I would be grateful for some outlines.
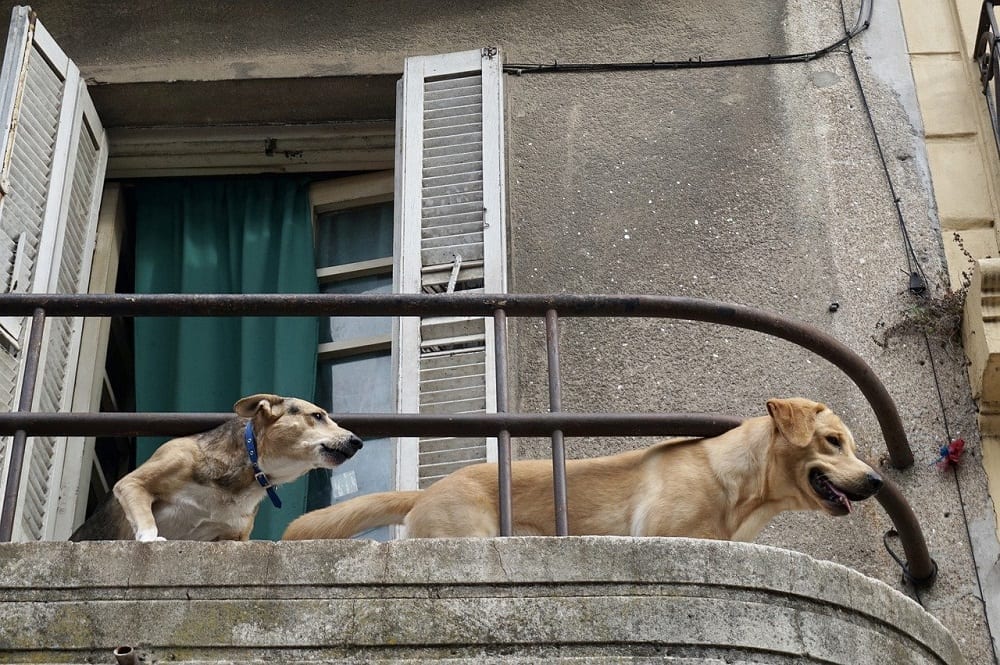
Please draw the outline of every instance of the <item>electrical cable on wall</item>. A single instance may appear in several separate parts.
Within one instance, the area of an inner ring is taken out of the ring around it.
[[[848,30],[845,24],[845,35],[831,44],[816,50],[802,53],[719,59],[706,59],[700,56],[686,60],[666,61],[651,60],[647,62],[593,63],[564,63],[554,62],[550,64],[528,63],[508,63],[503,66],[504,73],[516,75],[547,73],[622,71],[649,70],[672,70],[717,68],[770,65],[808,62],[819,59],[847,44],[856,36],[868,29],[872,13],[871,0],[863,0],[855,25]]]

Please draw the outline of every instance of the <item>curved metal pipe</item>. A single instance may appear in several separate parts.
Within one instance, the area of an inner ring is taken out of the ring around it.
[[[73,295],[59,294],[7,294],[0,297],[0,304],[8,314],[26,314],[43,307],[49,316],[241,316],[251,307],[255,316],[443,316],[454,315],[494,317],[496,311],[501,310],[508,316],[535,316],[544,318],[549,310],[555,310],[561,316],[663,318],[687,319],[749,329],[779,337],[814,352],[839,368],[859,387],[873,409],[882,431],[893,467],[904,470],[913,464],[913,456],[894,401],[876,375],[860,356],[836,339],[812,326],[771,313],[739,305],[704,299],[664,296],[547,295],[531,294],[383,294],[367,295],[324,294],[312,295],[282,294],[154,294],[138,296],[127,294]]]
[[[897,486],[882,474],[883,485],[875,497],[886,511],[899,535],[905,554],[905,562],[900,562],[904,578],[918,588],[930,587],[936,580],[938,567],[935,561],[930,557],[925,540],[916,517]]]

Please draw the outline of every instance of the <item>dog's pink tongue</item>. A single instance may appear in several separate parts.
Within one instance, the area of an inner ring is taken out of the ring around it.
[[[852,504],[848,497],[838,489],[830,483],[828,483],[828,486],[833,492],[837,497],[839,502],[844,506],[848,513],[851,513],[853,509]]]

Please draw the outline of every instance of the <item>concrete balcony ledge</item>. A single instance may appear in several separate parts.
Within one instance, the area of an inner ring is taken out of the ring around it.
[[[458,662],[606,662],[731,663],[956,664],[964,662],[954,639],[936,619],[896,590],[847,568],[791,551],[751,544],[683,539],[575,537],[449,540],[210,543],[19,543],[0,546],[0,662],[113,663],[112,649],[123,644],[133,647],[144,662],[276,662],[343,663],[439,660]]]

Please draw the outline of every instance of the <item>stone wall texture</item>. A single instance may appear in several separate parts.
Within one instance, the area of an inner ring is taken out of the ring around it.
[[[447,540],[212,543],[28,543],[0,545],[0,663],[114,663],[113,649],[129,645],[144,663],[189,662],[299,662],[324,663],[449,661],[454,662],[604,662],[731,663],[956,664],[965,662],[951,634],[918,604],[886,585],[840,565],[770,546],[686,539],[575,537]]]

